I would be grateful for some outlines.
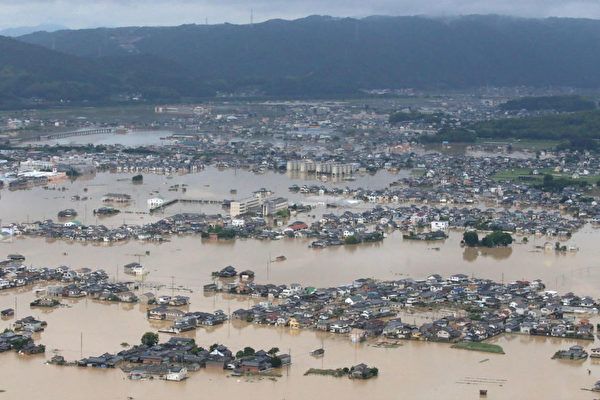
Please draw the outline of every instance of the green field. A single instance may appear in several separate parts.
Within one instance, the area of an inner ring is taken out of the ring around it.
[[[492,140],[484,138],[478,138],[476,141],[477,144],[484,145],[495,145],[499,146],[504,145],[504,146],[511,145],[514,150],[529,150],[533,151],[542,150],[551,150],[555,148],[561,141],[555,140],[542,140],[520,139],[496,140]]]
[[[532,174],[533,170],[529,168],[514,168],[500,171],[492,176],[492,179],[499,181],[509,180],[510,181],[528,181],[537,183],[542,182],[544,175],[549,174],[556,178],[563,178],[571,180],[575,182],[586,182],[591,185],[600,182],[600,175],[582,175],[577,179],[573,179],[571,173],[559,173],[555,172],[551,169],[539,169],[537,175]]]
[[[499,181],[506,180],[512,181],[533,180],[541,180],[543,176],[541,175],[532,175],[532,170],[528,168],[514,168],[500,171],[493,175],[492,179]]]
[[[310,375],[319,375],[328,376],[339,377],[343,377],[348,375],[348,372],[343,370],[342,368],[332,369],[323,369],[311,368],[304,373],[305,376]]]
[[[460,342],[451,346],[452,348],[484,352],[499,354],[505,354],[501,346],[493,344],[486,343],[480,342]]]

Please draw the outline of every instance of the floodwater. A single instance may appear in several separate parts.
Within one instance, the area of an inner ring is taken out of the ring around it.
[[[228,377],[226,372],[208,368],[192,374],[187,381],[180,383],[153,381],[131,382],[120,369],[102,370],[44,365],[45,359],[59,353],[70,361],[85,356],[120,351],[122,342],[137,343],[143,332],[160,328],[162,323],[151,323],[145,319],[144,308],[138,305],[107,304],[89,300],[63,301],[70,306],[46,312],[28,309],[27,303],[34,297],[30,291],[22,294],[6,293],[0,294],[0,306],[14,306],[15,296],[18,300],[17,312],[19,316],[32,314],[48,322],[48,326],[38,339],[47,346],[47,355],[25,357],[10,353],[1,354],[3,369],[0,385],[5,399],[31,398],[96,399],[128,399],[197,398],[200,391],[206,397],[221,396],[232,398],[252,392],[252,398],[285,399],[323,398],[328,392],[350,399],[370,398],[375,399],[405,398],[420,399],[477,399],[479,389],[487,389],[491,399],[592,399],[591,393],[580,391],[581,387],[591,387],[600,371],[600,365],[589,360],[582,363],[563,362],[549,359],[556,350],[573,345],[575,341],[514,335],[504,335],[494,340],[507,354],[499,355],[451,349],[448,344],[408,342],[397,348],[376,348],[370,343],[352,344],[347,338],[315,331],[292,331],[287,328],[262,327],[233,321],[221,326],[186,333],[204,347],[217,342],[236,350],[248,346],[267,349],[275,346],[292,354],[293,364],[280,372],[284,375],[276,380]],[[380,373],[378,378],[363,382],[320,376],[302,376],[308,368],[334,368],[353,365],[361,362],[379,367]],[[212,310],[218,308],[248,306],[247,302],[221,296],[207,297],[193,293],[191,309]],[[307,353],[322,346],[327,350],[323,359],[314,359]],[[9,327],[9,321],[1,321],[0,328]],[[161,333],[161,340],[167,340],[169,336]],[[593,343],[578,342],[589,348]]]
[[[47,345],[46,356],[23,357],[8,353],[0,355],[6,372],[0,382],[5,398],[41,397],[76,399],[125,399],[196,398],[199,390],[209,396],[237,396],[250,391],[256,396],[277,399],[323,398],[320,393],[335,393],[350,399],[360,398],[389,399],[391,394],[418,399],[477,399],[479,388],[488,389],[490,399],[546,398],[551,399],[592,399],[591,393],[579,389],[591,386],[600,374],[600,365],[589,360],[583,363],[562,362],[549,359],[555,351],[573,345],[572,341],[505,334],[493,341],[505,348],[505,356],[452,349],[446,344],[406,342],[399,348],[377,348],[366,343],[354,345],[345,337],[310,331],[291,331],[286,328],[261,327],[234,321],[218,327],[186,333],[204,347],[219,341],[235,350],[249,345],[255,348],[278,347],[293,354],[293,363],[277,381],[227,377],[225,371],[201,370],[184,383],[128,381],[120,370],[94,370],[44,365],[45,359],[59,353],[71,361],[86,356],[119,351],[123,342],[137,343],[144,331],[160,329],[161,323],[147,321],[142,305],[110,304],[90,300],[62,301],[70,306],[47,312],[29,309],[28,304],[34,297],[33,291],[0,293],[0,308],[17,307],[17,317],[34,315],[48,322],[48,328],[40,336],[40,342]],[[9,253],[22,253],[32,265],[64,265],[103,268],[116,278],[118,267],[139,259],[150,272],[145,281],[156,294],[178,293],[191,296],[190,310],[231,312],[252,306],[252,301],[244,297],[223,295],[204,296],[201,286],[211,281],[210,272],[230,264],[240,269],[251,268],[257,273],[257,281],[323,286],[343,284],[359,277],[395,279],[405,276],[420,278],[434,272],[446,275],[459,272],[500,280],[543,278],[553,289],[553,279],[561,292],[568,291],[599,296],[600,274],[592,266],[600,251],[592,245],[598,240],[598,232],[587,227],[572,238],[582,249],[578,253],[557,255],[553,252],[533,252],[535,244],[543,243],[543,238],[531,239],[528,245],[514,245],[511,252],[489,250],[473,259],[459,245],[460,235],[454,232],[445,243],[426,243],[403,241],[400,234],[392,234],[381,244],[311,250],[303,240],[211,242],[194,237],[178,238],[160,245],[132,241],[118,245],[89,245],[33,238],[19,239],[0,245],[0,258]],[[318,376],[302,376],[309,367],[330,368],[353,365],[360,362],[376,366],[381,370],[379,378],[365,382]],[[314,359],[307,354],[322,345],[327,350],[324,359]],[[282,254],[287,256],[287,261],[268,264],[267,259]],[[0,329],[8,327],[11,321],[0,321]],[[581,342],[588,349],[595,346],[592,342]],[[413,316],[406,316],[405,321],[413,323]],[[34,376],[36,385],[26,385]],[[150,256],[136,256],[150,250]]]
[[[1,354],[0,397],[7,399],[61,398],[65,400],[235,398],[296,399],[336,397],[348,399],[479,399],[479,389],[488,389],[488,399],[594,399],[594,394],[586,391],[600,376],[600,365],[590,360],[576,364],[549,359],[555,351],[574,345],[575,341],[504,334],[492,341],[504,347],[505,356],[452,349],[447,344],[408,342],[397,348],[376,348],[370,343],[352,344],[346,337],[319,332],[249,325],[239,321],[186,333],[204,347],[219,342],[235,351],[246,346],[269,349],[274,346],[292,354],[293,362],[277,380],[228,377],[225,371],[211,369],[196,371],[186,382],[129,381],[120,370],[102,370],[44,365],[45,360],[58,353],[68,360],[121,350],[121,343],[137,344],[143,332],[160,329],[164,323],[147,321],[142,305],[111,304],[88,300],[62,300],[67,306],[47,311],[28,308],[35,294],[30,290],[0,292],[0,309],[16,306],[18,319],[31,314],[48,322],[48,328],[37,337],[48,348],[45,355],[25,357],[10,353]],[[362,276],[382,279],[423,278],[432,273],[447,275],[460,272],[497,281],[542,278],[550,289],[600,297],[599,231],[587,225],[568,242],[581,248],[577,253],[559,254],[536,249],[549,239],[530,236],[527,244],[515,244],[509,249],[474,250],[460,247],[461,233],[453,232],[445,242],[428,243],[403,240],[400,233],[391,233],[382,243],[315,250],[307,248],[309,241],[288,239],[276,241],[241,240],[216,242],[195,237],[180,237],[159,245],[132,241],[114,245],[73,243],[35,238],[16,238],[8,243],[0,243],[0,259],[11,253],[25,254],[27,265],[104,268],[112,277],[124,279],[122,265],[138,260],[150,271],[144,282],[156,295],[176,293],[191,296],[189,310],[230,312],[251,306],[254,299],[225,295],[204,296],[201,287],[212,280],[210,273],[227,265],[256,271],[258,282],[293,283],[323,287],[344,284]],[[173,177],[144,175],[144,185],[131,185],[129,175],[101,173],[93,180],[64,183],[69,190],[61,193],[37,188],[27,191],[1,192],[0,209],[1,222],[54,218],[59,210],[72,207],[80,211],[80,219],[92,223],[90,210],[101,205],[99,198],[107,192],[124,192],[133,194],[132,210],[143,212],[151,191],[158,190],[166,199],[182,194],[166,190],[171,184],[189,183],[186,197],[224,199],[234,187],[240,198],[263,186],[293,200],[303,196],[289,194],[286,187],[303,179],[272,173],[257,175],[244,171],[208,169],[198,174]],[[308,368],[338,368],[362,362],[379,368],[380,376],[367,382],[320,376],[302,376]],[[324,185],[381,187],[399,177],[383,171],[375,176],[358,177],[354,182],[328,183]],[[147,214],[122,214],[113,218],[117,223],[152,220]],[[86,202],[71,202],[70,196],[83,193],[84,186],[92,198]],[[322,346],[327,350],[323,359],[314,359],[307,353]],[[426,316],[402,315],[406,321],[443,316],[439,314]],[[287,261],[267,263],[278,255],[286,255]],[[8,328],[13,320],[0,320],[0,329]],[[598,343],[579,342],[589,350]],[[165,213],[179,212],[177,204]],[[170,336],[161,333],[162,341]]]
[[[253,191],[263,188],[273,191],[274,195],[287,198],[292,202],[301,202],[305,204],[322,205],[315,213],[331,212],[324,207],[326,198],[289,192],[288,187],[294,184],[322,185],[326,187],[375,188],[385,187],[396,180],[409,175],[409,171],[392,172],[380,171],[374,175],[364,174],[356,174],[353,181],[334,180],[320,181],[309,175],[289,174],[270,172],[258,174],[245,170],[226,169],[222,170],[211,167],[197,173],[171,176],[151,174],[143,174],[144,179],[142,184],[133,184],[131,180],[135,173],[111,173],[105,172],[90,176],[83,176],[73,181],[66,180],[48,185],[49,190],[39,186],[28,190],[0,190],[0,221],[5,224],[15,222],[23,222],[50,219],[57,220],[57,212],[71,207],[78,212],[77,220],[85,224],[93,224],[100,223],[110,227],[118,226],[122,224],[141,224],[155,221],[178,212],[203,212],[208,214],[227,213],[218,205],[176,204],[166,209],[164,214],[148,215],[147,199],[159,196],[166,200],[187,198],[209,200],[240,199],[252,195]],[[128,204],[110,204],[123,212],[115,216],[98,218],[93,213],[94,209],[108,205],[101,202],[102,196],[108,193],[125,193],[131,195],[132,201]],[[174,185],[186,185],[186,192],[168,190]],[[84,201],[74,201],[70,199],[76,195],[89,198]],[[361,203],[351,207],[360,208],[370,206]],[[238,192],[231,194],[232,188]]]
[[[40,145],[69,145],[74,146],[91,144],[98,145],[122,145],[128,147],[132,147],[156,145],[163,145],[172,143],[166,138],[174,133],[170,131],[145,131],[141,130],[128,133],[123,135],[119,134],[99,134],[80,136],[75,136],[58,139],[47,140],[43,141],[32,142],[32,144]]]
[[[368,277],[380,279],[424,278],[435,272],[445,276],[456,273],[507,282],[522,279],[542,279],[549,289],[600,297],[600,269],[596,260],[600,257],[600,248],[595,245],[600,238],[600,231],[586,226],[568,242],[581,247],[579,252],[561,254],[535,248],[547,242],[548,238],[531,236],[528,244],[516,243],[505,249],[473,249],[460,247],[461,232],[450,232],[450,238],[443,242],[424,242],[404,240],[400,232],[393,232],[380,243],[312,249],[308,248],[311,239],[284,239],[273,241],[246,239],[212,241],[195,236],[173,237],[169,243],[146,243],[134,240],[111,245],[36,238],[14,238],[11,243],[0,243],[0,259],[11,253],[20,253],[27,257],[26,263],[41,266],[68,265],[74,267],[102,268],[116,277],[117,268],[133,261],[140,261],[150,273],[147,277],[148,282],[170,283],[173,275],[177,283],[196,291],[209,282],[211,272],[231,264],[239,270],[252,269],[257,275],[257,281],[280,284],[299,283],[305,286],[325,287],[351,283],[354,279]],[[267,262],[280,255],[288,257],[284,262]]]

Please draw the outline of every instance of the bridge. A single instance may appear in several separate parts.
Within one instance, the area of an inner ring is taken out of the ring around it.
[[[173,199],[165,202],[163,204],[150,208],[149,213],[152,214],[159,211],[162,211],[168,207],[177,203],[192,204],[223,204],[226,200],[202,199]]]
[[[50,140],[66,138],[70,137],[83,136],[93,135],[100,134],[107,134],[114,133],[116,129],[110,128],[94,128],[96,129],[91,129],[72,131],[67,132],[55,133],[47,135],[43,135],[39,137],[39,141],[46,140]]]

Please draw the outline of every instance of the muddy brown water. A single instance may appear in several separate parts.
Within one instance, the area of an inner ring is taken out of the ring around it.
[[[90,300],[62,300],[68,306],[46,311],[28,308],[35,295],[29,289],[0,292],[0,309],[17,306],[17,317],[34,315],[48,322],[48,328],[36,338],[48,347],[45,355],[27,357],[9,353],[1,354],[0,397],[7,399],[37,398],[94,399],[235,398],[300,399],[337,397],[351,399],[389,399],[402,398],[425,399],[478,399],[480,389],[488,389],[488,399],[592,399],[599,396],[579,389],[591,387],[600,376],[600,365],[590,360],[578,363],[564,362],[549,359],[555,351],[573,345],[575,341],[503,334],[491,341],[503,347],[506,354],[500,355],[452,349],[447,344],[408,342],[397,348],[378,348],[369,343],[353,344],[345,337],[316,332],[250,325],[234,321],[221,326],[186,333],[204,347],[217,342],[236,350],[248,346],[268,349],[274,346],[292,354],[293,364],[280,372],[284,375],[276,380],[228,377],[226,372],[212,369],[201,370],[182,383],[155,381],[132,382],[119,370],[100,370],[44,365],[45,360],[59,353],[68,360],[120,350],[123,342],[136,344],[145,331],[158,329],[165,324],[146,321],[144,305],[106,304]],[[277,241],[242,240],[221,242],[206,241],[196,237],[183,237],[158,245],[134,241],[113,245],[97,245],[27,238],[0,244],[0,258],[14,252],[27,256],[26,263],[35,265],[104,268],[112,277],[124,279],[122,266],[149,250],[151,255],[138,257],[150,273],[144,282],[163,286],[151,290],[158,294],[178,293],[192,296],[189,310],[230,312],[251,306],[254,300],[226,295],[205,296],[200,288],[211,281],[210,272],[230,264],[240,270],[249,268],[255,271],[259,282],[298,283],[323,287],[349,283],[360,276],[382,279],[422,278],[434,272],[447,276],[459,272],[500,281],[541,278],[553,289],[600,297],[599,231],[587,226],[568,241],[581,249],[576,253],[559,254],[535,249],[550,239],[531,236],[528,244],[514,244],[511,249],[477,250],[460,248],[460,233],[452,233],[446,242],[432,243],[404,241],[399,233],[393,233],[380,244],[310,250],[308,241],[284,239]],[[69,197],[77,190],[66,192],[69,198],[52,200],[36,197],[51,192],[35,189],[23,192],[1,192],[0,210],[3,220],[21,220],[24,212],[53,214],[70,203]],[[380,377],[363,382],[321,376],[302,376],[308,368],[334,368],[353,365],[360,362],[379,367]],[[256,183],[222,182],[215,178],[208,188],[198,184],[193,194],[221,196],[236,185],[240,193],[257,189]],[[322,346],[327,350],[323,359],[314,359],[307,353]],[[428,316],[402,315],[407,322],[442,316],[434,313]],[[92,184],[115,182],[112,174],[101,174]],[[138,198],[145,200],[145,193],[155,182],[149,175]],[[280,183],[271,184],[279,192],[291,184],[284,174]],[[266,260],[284,254],[288,260],[268,264]],[[93,197],[119,189],[100,187]],[[1,320],[0,329],[8,328],[13,320]],[[588,349],[598,345],[591,342],[579,342]],[[173,281],[178,290],[169,289]],[[167,340],[169,336],[161,333],[161,339]]]
[[[228,214],[219,204],[190,204],[178,203],[169,207],[162,213],[148,215],[147,199],[159,196],[166,200],[177,199],[196,199],[221,201],[225,199],[239,199],[251,196],[253,191],[265,188],[272,191],[274,195],[288,198],[290,202],[300,202],[318,206],[314,214],[320,214],[333,211],[323,206],[328,202],[335,202],[339,200],[328,196],[306,195],[289,192],[288,187],[292,185],[322,185],[329,188],[382,188],[402,177],[410,175],[410,171],[391,172],[381,171],[373,175],[368,174],[356,175],[351,182],[341,178],[318,180],[312,175],[268,172],[264,174],[255,174],[246,170],[227,169],[222,171],[213,167],[209,167],[197,173],[170,176],[142,173],[144,180],[142,184],[133,184],[130,179],[137,173],[110,173],[104,172],[89,176],[83,176],[73,181],[67,179],[48,185],[50,191],[40,187],[16,191],[0,190],[0,220],[3,224],[51,219],[56,220],[59,211],[69,208],[75,209],[78,215],[75,219],[85,224],[103,224],[112,228],[123,224],[141,224],[156,221],[166,216],[181,212],[203,212],[209,214]],[[106,193],[125,193],[131,195],[132,201],[128,204],[105,204],[101,200]],[[110,205],[121,210],[120,214],[110,217],[95,217],[93,210],[106,205]],[[187,185],[185,194],[181,189],[171,192],[169,188],[176,185]],[[374,206],[361,203],[353,205],[353,208],[364,209]],[[84,201],[72,201],[71,198],[76,195],[89,198]],[[235,194],[230,193],[232,189],[237,190]]]

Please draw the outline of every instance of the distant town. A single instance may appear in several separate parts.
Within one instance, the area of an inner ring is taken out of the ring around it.
[[[415,352],[442,352],[446,363],[462,357],[477,365],[447,384],[476,388],[481,397],[504,390],[518,377],[501,366],[504,358],[517,363],[517,353],[535,354],[537,365],[555,372],[566,364],[578,366],[573,381],[590,391],[600,391],[593,362],[599,357],[598,336],[600,303],[594,264],[599,223],[600,155],[582,131],[545,141],[534,137],[541,121],[556,119],[551,126],[564,126],[569,115],[587,125],[598,107],[595,95],[527,88],[489,88],[464,93],[374,92],[358,100],[214,100],[192,104],[135,105],[122,114],[109,107],[0,111],[0,246],[7,260],[0,262],[0,351],[13,351],[69,373],[80,368],[98,368],[123,375],[125,382],[152,380],[203,382],[204,371],[224,385],[285,380],[291,374],[306,382],[339,378],[389,381],[399,357]],[[97,335],[76,321],[89,315],[88,306],[112,329],[111,339],[86,342],[84,335]],[[64,329],[80,335],[77,351],[71,345],[77,339],[57,339],[55,335]],[[474,372],[482,366],[493,368],[488,376]],[[127,313],[127,327],[113,325]],[[507,127],[523,136],[502,136]]]

